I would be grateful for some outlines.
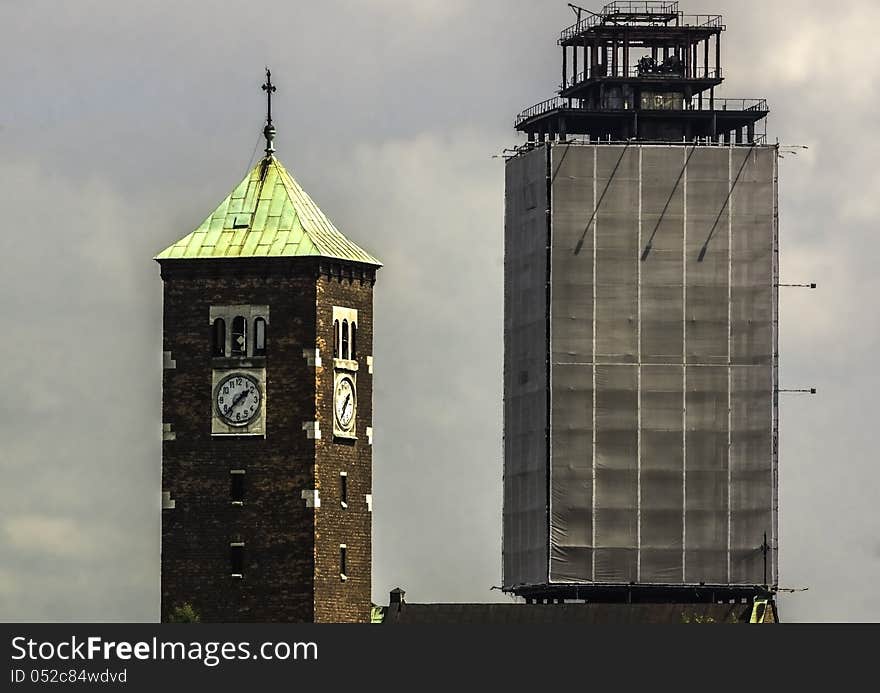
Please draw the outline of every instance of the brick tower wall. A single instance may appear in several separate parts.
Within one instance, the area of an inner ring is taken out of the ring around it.
[[[301,490],[314,488],[315,441],[308,438],[301,424],[315,419],[315,370],[303,356],[303,349],[315,346],[316,273],[313,265],[198,261],[164,263],[164,333],[163,422],[166,428],[163,445],[162,491],[169,493],[176,507],[162,510],[162,618],[166,621],[169,610],[188,601],[204,621],[308,622],[315,619],[314,568],[315,510],[306,507]],[[211,436],[212,368],[209,310],[210,305],[264,304],[270,307],[266,364],[266,437],[219,438]],[[244,579],[231,578],[230,542],[238,538],[245,542]],[[231,469],[246,470],[244,506],[231,506],[230,477]]]
[[[322,367],[316,370],[317,386],[317,410],[322,430],[321,440],[316,441],[315,476],[321,499],[321,507],[315,514],[316,563],[315,568],[315,622],[369,622],[371,598],[371,513],[366,496],[372,493],[372,447],[367,428],[372,426],[373,377],[371,371],[373,342],[372,279],[364,279],[323,275],[317,283],[317,342],[322,358]],[[332,434],[334,377],[333,360],[333,305],[358,310],[356,441],[335,441]],[[347,509],[341,506],[340,472],[347,472]],[[339,544],[346,544],[346,581],[340,577]]]

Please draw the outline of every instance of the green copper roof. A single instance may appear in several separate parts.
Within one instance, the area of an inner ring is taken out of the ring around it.
[[[289,257],[318,256],[348,260],[381,266],[378,260],[345,237],[323,213],[275,157],[271,156],[260,161],[248,175],[197,229],[160,253],[156,260],[247,257]]]

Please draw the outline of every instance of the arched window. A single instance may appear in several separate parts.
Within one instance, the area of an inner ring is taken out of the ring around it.
[[[342,326],[342,359],[349,359],[349,336],[348,321],[343,319]]]
[[[355,322],[352,322],[350,326],[350,358],[353,360],[357,358],[357,326]]]
[[[218,318],[214,320],[212,328],[212,355],[216,357],[225,357],[226,331],[225,319],[221,318]]]
[[[334,339],[333,354],[334,358],[340,358],[340,335],[339,331],[340,327],[338,319],[334,323]]]
[[[267,325],[265,319],[261,317],[255,318],[254,327],[254,355],[265,355],[266,351],[266,341],[267,337],[266,330]]]
[[[243,356],[247,354],[247,322],[245,318],[241,316],[236,316],[233,320],[231,334],[232,339],[231,352],[233,356]]]

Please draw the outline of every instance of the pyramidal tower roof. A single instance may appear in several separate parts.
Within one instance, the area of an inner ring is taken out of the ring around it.
[[[301,257],[312,256],[334,258],[381,266],[381,262],[344,236],[325,215],[271,152],[260,161],[198,228],[160,253],[156,260],[261,257]]]

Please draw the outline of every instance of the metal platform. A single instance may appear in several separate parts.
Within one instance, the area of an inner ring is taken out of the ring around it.
[[[590,13],[589,17],[579,20],[561,32],[558,43],[563,46],[577,45],[586,36],[610,36],[620,32],[625,28],[636,41],[646,37],[650,39],[656,36],[658,29],[662,29],[665,36],[671,37],[692,36],[710,36],[726,30],[722,16],[707,14],[686,15],[678,9],[678,2],[613,2],[608,4],[598,13]]]
[[[505,592],[525,599],[529,603],[550,603],[568,600],[602,603],[693,603],[745,602],[750,603],[755,599],[773,599],[775,592],[764,585],[743,586],[739,585],[707,584],[677,585],[637,584],[624,585],[620,584],[550,584],[506,587]]]
[[[587,69],[560,85],[560,96],[568,98],[587,98],[598,84],[613,85],[617,84],[644,85],[667,92],[678,90],[688,90],[694,96],[720,85],[723,81],[722,69],[718,68],[697,68],[690,76],[670,71],[647,71],[636,65],[619,74],[596,74]]]
[[[589,135],[594,140],[610,139],[617,141],[633,139],[648,140],[691,141],[699,137],[738,143],[763,143],[767,132],[757,130],[756,125],[768,115],[769,109],[765,99],[706,99],[702,103],[695,101],[687,108],[681,110],[667,109],[598,109],[579,106],[577,101],[559,96],[546,100],[527,109],[518,115],[515,122],[516,129],[527,134],[531,141],[544,139],[565,140],[571,134]]]

